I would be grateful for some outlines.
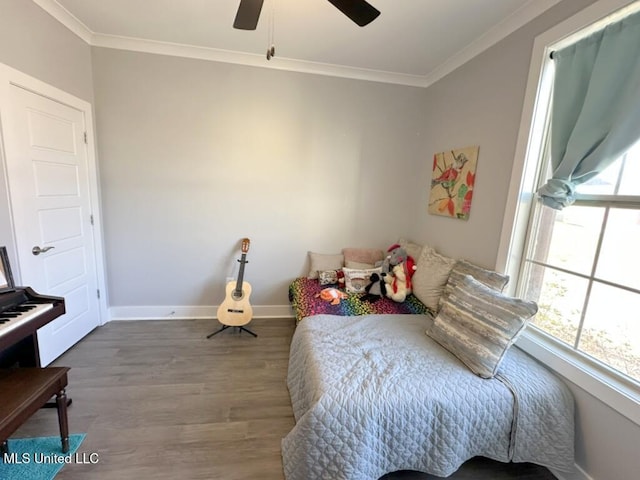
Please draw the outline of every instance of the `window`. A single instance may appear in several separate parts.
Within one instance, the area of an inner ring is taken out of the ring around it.
[[[496,268],[509,274],[512,280],[507,287],[509,293],[535,300],[540,311],[517,345],[640,426],[640,287],[640,141],[630,148],[605,170],[577,188],[574,204],[561,210],[550,209],[537,202],[536,190],[551,176],[549,130],[555,68],[549,52],[565,47],[640,10],[640,1],[629,4],[628,0],[601,0],[535,38],[530,68]]]
[[[577,188],[575,204],[560,211],[545,207],[537,201],[532,210],[526,248],[517,284],[517,292],[520,296],[538,302],[539,311],[533,323],[536,327],[603,366],[613,369],[631,379],[640,382],[640,142],[602,173]]]

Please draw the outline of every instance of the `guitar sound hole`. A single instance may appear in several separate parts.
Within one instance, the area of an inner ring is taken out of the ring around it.
[[[233,299],[236,300],[240,300],[244,297],[244,293],[242,292],[238,292],[234,291],[232,295]]]

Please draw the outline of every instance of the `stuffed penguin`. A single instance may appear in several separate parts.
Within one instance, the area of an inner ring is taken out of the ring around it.
[[[387,290],[386,283],[383,278],[385,275],[384,273],[380,275],[376,273],[372,273],[370,277],[370,282],[365,288],[366,294],[361,298],[365,301],[372,303],[387,295]]]

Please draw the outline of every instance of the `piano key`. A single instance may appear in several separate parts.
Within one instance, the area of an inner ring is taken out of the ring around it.
[[[41,366],[37,347],[37,339],[36,334],[38,329],[53,321],[65,313],[65,305],[64,298],[60,297],[39,294],[29,287],[17,287],[13,290],[0,293],[0,319],[4,317],[5,312],[12,314],[19,313],[17,317],[10,316],[5,320],[0,320],[0,360],[3,367],[16,365],[37,367]]]
[[[0,335],[4,335],[35,317],[53,308],[53,303],[42,303],[40,304],[32,304],[34,307],[25,312],[17,313],[15,317],[11,314],[7,315],[7,312],[3,312],[0,316],[4,321],[0,323]]]

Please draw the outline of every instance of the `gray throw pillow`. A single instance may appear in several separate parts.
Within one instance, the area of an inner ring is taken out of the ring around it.
[[[465,276],[469,275],[481,283],[501,293],[509,280],[509,276],[487,269],[483,268],[465,260],[458,260],[453,267],[451,271],[441,297],[439,307],[441,308],[444,301],[456,286],[460,284]]]
[[[527,325],[528,320],[537,313],[537,304],[533,302],[507,296],[488,287],[467,274],[461,280],[458,285],[451,290],[427,334],[462,361],[471,371],[483,378],[491,378],[495,375],[502,360],[507,351]]]

